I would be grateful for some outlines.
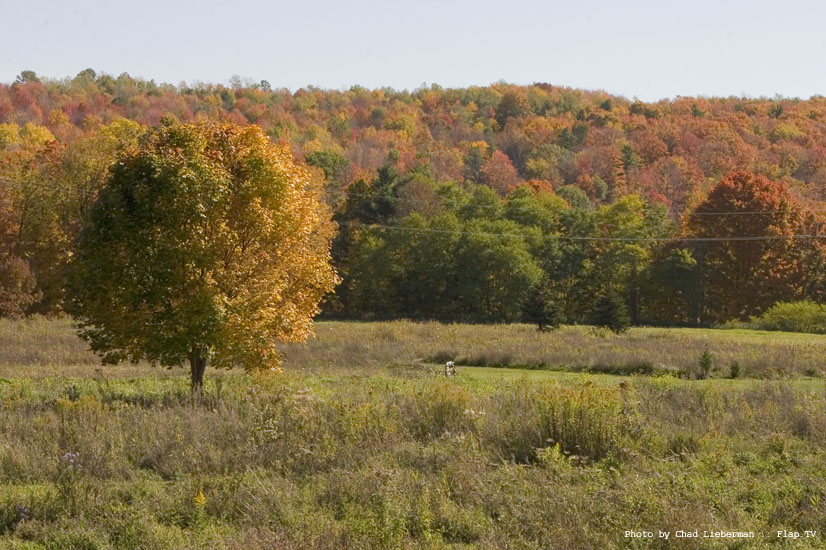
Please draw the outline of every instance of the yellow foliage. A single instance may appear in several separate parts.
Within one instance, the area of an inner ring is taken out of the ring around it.
[[[20,144],[20,129],[18,125],[13,123],[7,123],[3,124],[0,124],[0,149],[7,148]]]
[[[120,158],[91,215],[92,224],[83,233],[74,262],[72,292],[74,312],[84,327],[80,334],[109,361],[145,359],[167,365],[208,358],[214,367],[240,366],[251,369],[277,369],[280,363],[277,342],[303,342],[312,332],[312,317],[319,312],[319,299],[333,288],[338,279],[330,264],[330,244],[335,228],[320,197],[323,182],[306,166],[295,161],[289,146],[273,144],[259,126],[241,127],[230,124],[202,123],[160,128]]]
[[[22,146],[29,150],[37,150],[42,148],[48,143],[55,140],[54,136],[48,129],[48,128],[30,123],[26,123],[20,131],[20,137]]]

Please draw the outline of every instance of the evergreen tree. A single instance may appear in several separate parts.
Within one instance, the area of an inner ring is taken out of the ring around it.
[[[562,305],[555,295],[550,282],[547,277],[543,277],[540,281],[533,285],[529,291],[523,304],[523,318],[525,322],[536,324],[538,331],[543,332],[556,329],[565,321],[565,317]]]
[[[618,334],[627,331],[630,326],[630,320],[626,304],[617,296],[611,293],[607,293],[598,299],[593,310],[591,320],[595,326],[607,328]]]

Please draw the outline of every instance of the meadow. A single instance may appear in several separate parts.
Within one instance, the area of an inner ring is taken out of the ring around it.
[[[282,374],[207,370],[206,397],[194,402],[185,371],[140,365],[101,366],[74,335],[69,320],[0,321],[0,549],[407,548],[621,549],[628,548],[823,548],[826,487],[826,388],[820,371],[826,336],[757,331],[635,328],[621,336],[598,333],[587,327],[567,327],[545,335],[526,325],[442,325],[434,323],[318,323],[317,336],[306,344],[285,346]],[[658,539],[625,536],[625,531],[679,530],[754,531],[755,538]],[[715,363],[708,379],[694,380],[698,357],[708,349]],[[439,376],[441,361],[456,360],[457,377]],[[778,538],[777,531],[813,531],[817,537]],[[731,362],[741,366],[740,377],[729,379]]]

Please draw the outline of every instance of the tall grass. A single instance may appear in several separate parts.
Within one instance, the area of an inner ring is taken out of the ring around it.
[[[373,367],[422,365],[454,360],[461,365],[536,368],[621,374],[669,372],[693,373],[703,352],[708,349],[720,368],[710,376],[725,377],[730,375],[728,366],[735,362],[740,366],[739,376],[758,378],[778,378],[803,375],[820,377],[826,352],[826,335],[820,335],[744,330],[634,328],[622,335],[596,331],[590,327],[565,326],[551,333],[541,333],[528,325],[467,325],[397,321],[376,323],[322,322],[317,324],[316,336],[304,344],[282,346],[286,368],[302,372],[328,372],[335,369],[368,371]],[[24,375],[31,377],[82,374],[91,366],[100,367],[98,360],[76,336],[68,319],[33,318],[25,321],[0,320],[0,376]],[[168,372],[161,369],[153,370],[146,365],[122,365],[100,369],[105,377],[130,376]]]
[[[826,350],[826,336],[739,330],[635,328],[622,335],[596,331],[590,327],[565,326],[555,332],[541,333],[530,325],[479,325],[397,322],[357,323],[336,322],[318,323],[316,337],[304,345],[285,346],[285,360],[288,367],[309,370],[339,366],[364,365],[412,364],[416,362],[435,363],[453,360],[462,365],[524,367],[626,374],[665,371],[692,373],[697,367],[698,359],[707,348],[713,354],[717,365],[729,365],[736,360],[741,368],[741,376],[772,378],[800,375],[820,375]],[[727,371],[711,373],[716,377],[729,376]]]
[[[734,356],[753,373],[779,369],[765,357],[785,354],[784,374],[800,373],[797,357],[812,357],[824,343],[778,333],[767,339],[760,333],[638,329],[625,336],[606,338],[573,326],[545,336],[526,326],[471,326],[404,323],[321,323],[317,337],[305,346],[285,346],[285,374],[209,373],[205,398],[193,403],[183,372],[128,366],[100,368],[72,335],[69,322],[38,319],[19,325],[0,323],[0,342],[28,342],[20,348],[0,346],[0,549],[158,549],[245,548],[330,549],[403,548],[596,548],[613,549],[658,547],[624,538],[625,530],[728,529],[760,532],[757,542],[739,546],[720,540],[673,539],[662,548],[782,548],[777,529],[819,529],[826,517],[826,385],[781,381],[684,381],[671,376],[591,379],[584,374],[565,384],[537,378],[473,377],[462,372],[452,379],[432,374],[425,364],[447,356],[462,361],[494,359],[504,365],[555,365],[554,357],[578,357],[584,366],[604,354],[615,365],[625,360],[695,364],[706,345],[724,365]],[[794,548],[821,548],[821,538],[796,540]]]
[[[606,389],[586,381],[573,387],[533,380],[484,382],[463,378],[326,375],[236,376],[209,379],[205,401],[192,404],[185,380],[113,379],[107,388],[88,378],[39,379],[37,392],[27,391],[25,378],[0,385],[0,548],[629,548],[624,529],[729,527],[769,533],[781,528],[816,528],[826,519],[820,503],[826,492],[826,396],[823,391],[802,391],[774,381],[752,389],[701,387],[665,379],[638,379]],[[718,547],[675,540],[673,548]],[[811,541],[799,542],[798,548],[816,548]],[[136,384],[145,399],[134,399]]]

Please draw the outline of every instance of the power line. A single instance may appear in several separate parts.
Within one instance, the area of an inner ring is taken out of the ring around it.
[[[808,239],[826,239],[826,235],[772,235],[750,236],[716,237],[688,237],[684,238],[674,237],[608,237],[551,235],[543,234],[543,236],[559,240],[603,242],[709,242],[782,240],[793,239],[797,240]],[[367,228],[378,228],[403,231],[460,235],[523,238],[533,238],[537,235],[518,233],[501,233],[447,230],[401,226],[395,226],[379,224],[365,224],[354,222],[338,222],[338,225]]]
[[[338,191],[343,196],[356,196],[366,198],[378,198],[393,201],[412,202],[430,204],[439,204],[447,202],[458,206],[480,208],[505,208],[508,204],[495,205],[475,203],[462,203],[458,200],[441,197],[435,197],[431,199],[423,199],[389,196],[378,194],[372,194]],[[697,216],[730,216],[753,215],[774,215],[792,213],[806,214],[811,213],[826,213],[826,206],[817,208],[810,208],[798,210],[775,210],[753,211],[707,212],[695,212],[683,213],[690,217]],[[0,182],[21,187],[25,186],[44,191],[54,191],[58,188],[52,183],[44,181],[37,181],[23,182],[10,179],[0,176]]]
[[[505,205],[490,205],[474,203],[461,203],[455,199],[450,199],[442,197],[434,197],[431,199],[420,199],[404,197],[390,196],[375,193],[371,194],[363,193],[349,192],[345,190],[335,190],[342,196],[354,196],[368,198],[379,198],[387,200],[391,200],[407,202],[430,203],[448,202],[465,206],[483,208],[498,208],[507,206]],[[826,206],[818,208],[810,208],[798,210],[773,210],[751,211],[709,212],[694,212],[686,213],[690,216],[715,216],[738,215],[780,214],[789,213],[826,212]]]

